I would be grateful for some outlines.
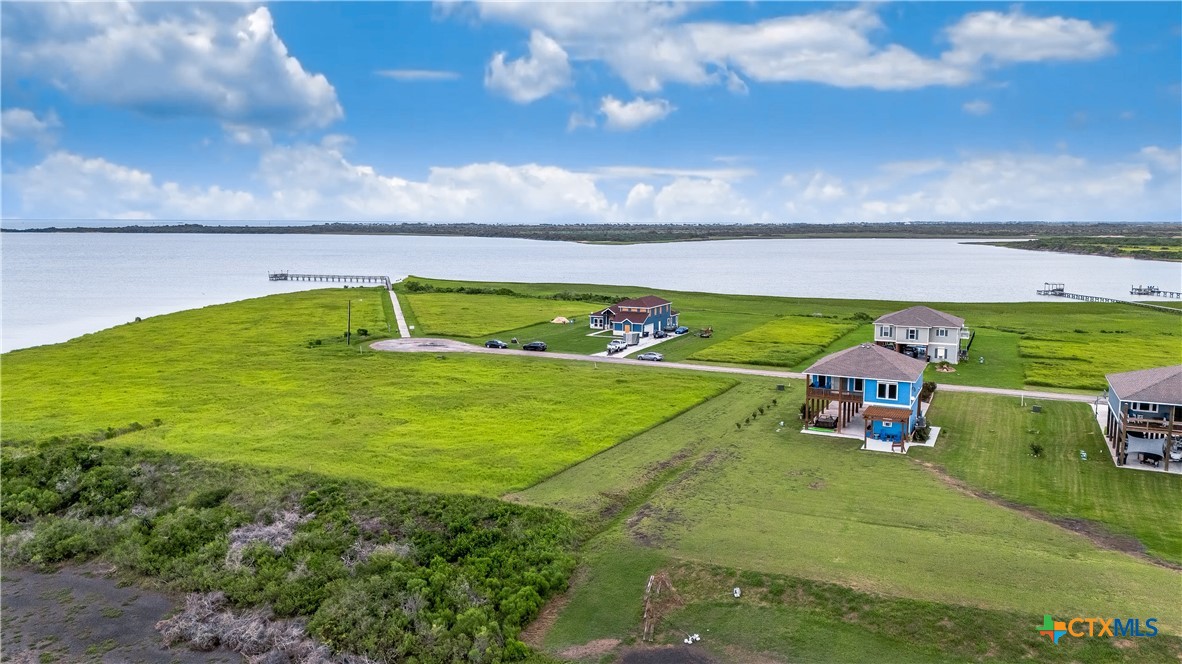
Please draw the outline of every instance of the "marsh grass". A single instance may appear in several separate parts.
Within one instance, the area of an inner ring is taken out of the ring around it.
[[[366,349],[344,344],[346,302],[352,301],[353,327],[385,330],[382,290],[350,288],[285,294],[152,318],[52,346],[16,351],[3,357],[3,433],[5,440],[47,440],[160,419],[162,424],[112,437],[107,444],[174,451],[217,461],[231,461],[435,491],[496,495],[528,486],[699,403],[733,384],[731,378],[639,369],[602,370],[590,364],[567,364],[529,358],[361,352]]]

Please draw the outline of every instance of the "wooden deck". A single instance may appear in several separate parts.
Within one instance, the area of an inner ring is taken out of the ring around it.
[[[1131,305],[1174,314],[1182,316],[1182,308],[1170,307],[1141,302],[1067,292],[1063,283],[1044,283],[1044,288],[1036,290],[1037,295],[1051,296],[1090,302],[1102,302]]]

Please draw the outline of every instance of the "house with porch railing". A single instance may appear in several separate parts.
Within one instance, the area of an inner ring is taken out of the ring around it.
[[[874,340],[876,344],[919,359],[937,362],[945,361],[954,364],[958,363],[962,354],[962,342],[971,343],[972,333],[965,325],[964,319],[924,306],[915,306],[881,316],[874,322]]]
[[[1171,462],[1178,464],[1178,451],[1170,448],[1182,441],[1182,364],[1106,375],[1108,387],[1107,395],[1108,409],[1105,434],[1118,465],[1126,465],[1130,457],[1139,462],[1169,471]]]
[[[834,353],[819,360],[805,371],[807,381],[804,411],[806,426],[821,426],[841,433],[852,422],[861,420],[864,424],[862,433],[864,437],[903,445],[910,441],[920,423],[921,411],[920,395],[926,362],[877,345],[867,343]]]

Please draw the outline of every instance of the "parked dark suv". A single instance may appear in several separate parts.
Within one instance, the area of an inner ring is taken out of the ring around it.
[[[489,340],[484,344],[486,348],[499,349],[506,349],[510,346],[504,342],[500,340],[492,339],[494,340]]]
[[[535,342],[530,342],[522,346],[522,350],[533,351],[547,351],[547,343],[540,341],[533,341]]]

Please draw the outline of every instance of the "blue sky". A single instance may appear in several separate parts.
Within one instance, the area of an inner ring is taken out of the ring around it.
[[[594,221],[1170,220],[1182,219],[1182,6],[1178,3],[459,3],[289,3],[269,4],[2,4],[3,216],[7,219]]]

